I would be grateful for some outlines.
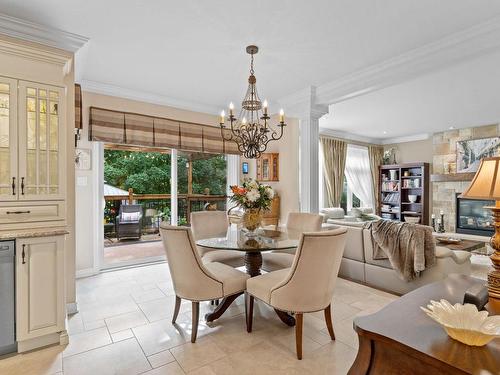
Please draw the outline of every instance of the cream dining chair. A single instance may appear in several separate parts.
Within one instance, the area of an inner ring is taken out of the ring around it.
[[[288,215],[286,226],[287,233],[289,237],[298,239],[303,232],[317,232],[321,230],[323,219],[321,215],[308,213],[293,213],[293,212]],[[291,267],[293,262],[296,249],[289,250],[275,251],[269,253],[263,254],[263,262],[262,269],[269,272]]]
[[[202,239],[218,237],[226,237],[229,225],[228,217],[226,211],[202,211],[191,213],[191,227],[193,236],[196,241]],[[244,252],[233,250],[216,250],[203,247],[197,246],[198,251],[204,263],[219,262],[234,267],[240,267],[244,265]]]
[[[199,302],[215,300],[230,296],[236,296],[242,293],[246,287],[246,281],[250,276],[225,264],[215,262],[203,264],[194,242],[191,231],[188,227],[171,226],[164,223],[159,227],[176,296],[176,300],[172,323],[175,323],[179,312],[182,298],[192,301],[192,324],[191,343],[196,341],[199,316]]]
[[[247,331],[252,332],[254,297],[278,310],[295,313],[296,325],[296,350],[298,359],[302,359],[302,340],[303,314],[311,312],[324,311],[325,320],[331,339],[335,340],[331,314],[331,306],[333,294],[344,250],[347,228],[340,228],[335,230],[316,232],[307,232],[302,235],[293,264],[290,268],[264,274],[247,280],[247,290],[245,294]]]

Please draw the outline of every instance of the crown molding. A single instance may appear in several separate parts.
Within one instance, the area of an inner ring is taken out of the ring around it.
[[[71,33],[65,31],[13,17],[4,14],[0,14],[0,33],[8,36],[31,42],[42,44],[48,46],[57,48],[74,53],[90,40],[86,37]]]
[[[381,139],[367,137],[354,134],[346,132],[334,130],[329,128],[321,127],[319,131],[320,136],[326,136],[330,137],[343,139],[358,142],[372,144],[381,144]]]
[[[425,140],[429,139],[433,135],[428,133],[424,133],[407,136],[388,138],[373,138],[359,135],[347,132],[339,131],[324,127],[320,127],[320,135],[326,136],[359,142],[371,144],[382,145],[396,144],[410,142]]]
[[[500,47],[500,17],[496,17],[488,21],[459,32],[450,35],[441,39],[366,68],[352,73],[328,83],[316,87],[316,103],[329,105],[362,95],[415,78],[420,75],[458,63],[468,59],[477,57],[492,51]]]
[[[391,138],[379,139],[379,143],[378,144],[384,145],[409,142],[420,141],[429,139],[432,135],[433,134],[425,133],[420,133],[422,134],[417,134],[408,136],[396,137]]]
[[[165,96],[144,91],[136,90],[110,84],[85,79],[81,81],[82,90],[90,92],[133,100],[159,105],[166,106],[213,115],[217,114],[219,112],[220,108],[210,105],[188,101],[173,98]]]
[[[12,55],[32,60],[39,61],[63,67],[64,72],[67,73],[71,68],[73,57],[71,53],[56,49],[46,50],[48,49],[38,48],[32,45],[22,44],[12,38],[3,36],[0,35],[0,53]]]

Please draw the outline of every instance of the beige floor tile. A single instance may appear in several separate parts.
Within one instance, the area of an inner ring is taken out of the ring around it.
[[[138,326],[143,325],[148,323],[148,321],[141,310],[131,312],[119,315],[104,319],[110,333],[115,333],[126,329],[133,328]]]
[[[139,309],[136,303],[130,296],[126,298],[117,300],[112,300],[105,302],[101,302],[94,304],[89,308],[84,308],[81,312],[84,323],[99,320],[130,312],[136,311]]]
[[[147,357],[152,367],[155,368],[160,367],[168,363],[175,361],[175,359],[169,350],[166,350],[159,353]]]
[[[18,354],[0,359],[0,374],[5,375],[51,375],[62,371],[62,346],[54,346],[23,354]]]
[[[86,330],[85,329],[83,321],[81,314],[77,313],[76,314],[68,315],[67,322],[67,326],[68,334],[73,335],[73,334],[77,334],[82,332]]]
[[[142,375],[184,375],[185,373],[176,361],[168,364],[154,369],[146,372]]]
[[[164,319],[171,318],[173,315],[175,304],[175,297],[164,297],[162,298],[138,304],[140,308],[144,314],[147,318],[149,322],[153,322]],[[191,311],[191,302],[183,300],[181,306],[181,312]]]
[[[221,359],[211,363],[199,369],[196,373],[201,374],[234,375],[234,374],[243,375],[253,375],[257,374],[262,375],[272,374],[283,375],[295,375],[304,374],[303,369],[297,367],[299,361],[287,351],[283,351],[278,347],[268,342],[263,342],[247,349],[233,353]]]
[[[384,307],[389,303],[392,302],[392,299],[385,297],[380,296],[373,294],[371,294],[366,297],[360,300],[350,304],[351,306],[360,310],[376,309],[380,309]]]
[[[341,342],[332,342],[332,343],[324,346],[309,355],[304,355],[303,360],[299,361],[297,367],[302,370],[304,374],[331,375],[346,375],[355,359],[357,351]]]
[[[69,343],[66,347],[63,352],[63,357],[67,357],[93,349],[107,345],[111,344],[112,342],[111,338],[107,329],[105,328],[101,328],[89,331],[70,336]]]
[[[133,292],[131,295],[137,303],[142,303],[162,298],[165,298],[165,294],[153,284],[146,284],[148,285],[152,285],[152,289],[151,289]]]
[[[106,326],[104,319],[98,319],[100,320],[88,321],[84,321],[84,327],[86,331],[89,331],[101,328],[105,328]]]
[[[117,342],[125,340],[134,337],[134,335],[131,329],[125,329],[127,330],[123,330],[116,333],[112,333],[111,336],[113,342]]]
[[[353,330],[353,317],[351,318],[347,318],[341,321],[334,321],[334,332],[336,337],[336,341],[339,341],[347,345],[356,350],[358,349],[358,337],[357,333]],[[326,327],[321,331],[325,336],[329,335]]]
[[[185,372],[191,371],[217,360],[225,356],[225,353],[218,347],[214,341],[207,337],[205,338],[197,339],[196,343],[189,342],[185,344],[170,349],[170,351]]]
[[[133,329],[134,334],[146,355],[149,356],[176,346],[183,344],[190,339],[190,333],[184,331],[173,326],[169,318],[146,325],[134,328]]]
[[[135,338],[127,340],[89,351],[69,357],[63,359],[64,375],[113,375],[117,374],[124,375],[133,375],[142,373],[152,368],[151,367]]]

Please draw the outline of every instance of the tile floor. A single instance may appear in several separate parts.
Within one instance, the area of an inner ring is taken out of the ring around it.
[[[165,263],[104,273],[77,281],[77,289],[79,312],[69,318],[68,325],[70,344],[66,346],[54,346],[25,354],[8,357],[0,360],[0,374],[45,375],[70,375],[145,374],[152,375],[189,374],[207,375],[220,374],[346,374],[354,360],[357,350],[357,337],[352,328],[352,322],[356,316],[376,311],[398,297],[339,278],[333,301],[334,325],[337,341],[330,341],[321,313],[307,314],[304,319],[304,360],[298,361],[295,356],[294,329],[281,323],[270,308],[258,302],[255,308],[254,331],[250,334],[246,333],[243,298],[239,298],[221,319],[213,323],[200,322],[197,343],[190,344],[191,323],[190,302],[183,303],[176,327],[171,324],[174,302],[174,295],[167,266]],[[201,306],[201,316],[211,308],[207,302]]]

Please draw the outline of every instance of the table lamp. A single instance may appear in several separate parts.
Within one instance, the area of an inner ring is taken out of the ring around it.
[[[493,214],[493,223],[495,231],[494,235],[490,238],[490,244],[494,251],[490,258],[494,267],[488,274],[488,293],[490,298],[500,302],[500,157],[482,158],[479,168],[474,177],[470,186],[461,196],[466,198],[475,199],[495,200],[495,206],[491,207],[484,207],[490,209]]]

